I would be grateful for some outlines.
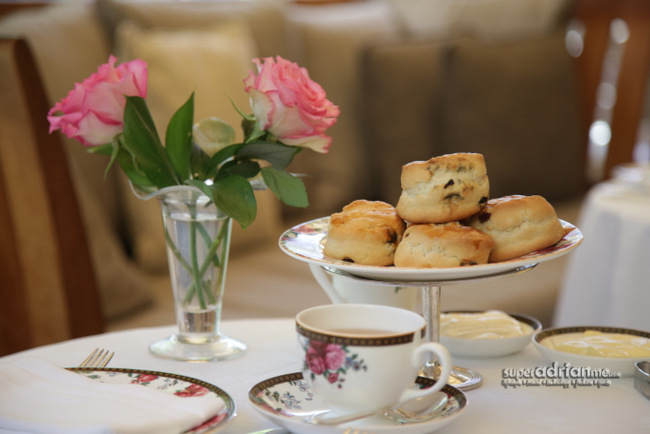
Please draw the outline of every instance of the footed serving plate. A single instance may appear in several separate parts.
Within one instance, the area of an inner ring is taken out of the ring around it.
[[[565,221],[561,220],[565,233],[562,239],[554,245],[511,260],[481,265],[475,265],[459,267],[435,268],[415,268],[388,266],[377,266],[361,265],[331,258],[323,254],[323,249],[327,234],[330,217],[324,217],[297,225],[283,233],[279,240],[279,246],[287,254],[299,260],[309,263],[341,270],[353,275],[376,280],[399,282],[443,282],[448,283],[473,279],[503,275],[525,270],[543,262],[563,256],[579,245],[583,239],[581,231],[575,226]]]
[[[433,432],[453,421],[467,407],[467,399],[461,391],[449,385],[445,385],[442,390],[449,397],[445,406],[440,412],[430,419],[422,422],[400,424],[387,418],[380,414],[366,418],[334,426],[330,425],[315,425],[304,420],[317,413],[321,413],[327,409],[310,390],[301,373],[291,373],[262,381],[251,388],[249,392],[249,398],[255,410],[275,423],[292,432],[307,434],[319,434],[340,433],[346,430],[381,434],[384,433],[425,434]],[[434,384],[434,380],[418,376],[416,382],[420,387]]]

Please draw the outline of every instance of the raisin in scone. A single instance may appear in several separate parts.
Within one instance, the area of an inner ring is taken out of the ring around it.
[[[527,196],[517,194],[489,200],[477,214],[463,221],[468,225],[490,235],[493,239],[495,244],[490,255],[489,262],[495,262],[503,261],[521,256],[552,245],[558,242],[564,236],[564,230],[552,205],[539,195]]]
[[[482,203],[487,202],[489,195],[489,183],[485,161],[483,155],[475,153],[457,153],[439,156],[426,161],[415,161],[402,166],[401,183],[402,191],[396,207],[399,217],[411,223],[441,223],[457,221],[470,216],[478,212]]]
[[[394,264],[399,267],[436,268],[464,266],[483,264],[487,264],[493,242],[489,235],[470,227],[462,225],[458,222],[440,224],[413,224],[408,226],[400,243],[395,252]]]
[[[327,235],[324,247],[324,254],[330,257],[363,265],[377,265],[382,266],[393,265],[394,252],[396,247],[402,238],[405,228],[405,222],[398,216],[394,206],[381,201],[357,200],[343,207],[342,211],[331,216]]]

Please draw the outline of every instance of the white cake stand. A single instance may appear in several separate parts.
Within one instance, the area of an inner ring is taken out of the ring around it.
[[[515,275],[529,270],[544,262],[558,258],[570,252],[582,242],[583,236],[580,230],[569,222],[561,221],[565,231],[564,237],[554,245],[512,260],[489,264],[460,267],[421,269],[386,266],[366,266],[330,258],[322,254],[329,224],[329,216],[298,225],[284,232],[279,240],[279,247],[291,257],[309,263],[311,267],[319,266],[328,273],[344,278],[380,286],[421,287],[422,293],[423,315],[427,323],[427,337],[429,341],[439,342],[440,303],[442,287],[483,279]],[[458,388],[466,390],[478,387],[483,383],[480,374],[467,368],[454,367],[449,383]],[[436,379],[440,369],[435,360],[428,360],[424,365],[421,375]]]

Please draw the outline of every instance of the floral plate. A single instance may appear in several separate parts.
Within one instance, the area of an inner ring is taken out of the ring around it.
[[[305,382],[301,373],[291,373],[262,381],[251,388],[249,392],[249,398],[255,410],[275,423],[292,432],[307,434],[323,434],[347,432],[372,433],[393,433],[397,431],[406,434],[424,434],[433,432],[453,421],[467,407],[467,398],[461,391],[449,385],[445,385],[442,391],[448,395],[447,403],[441,412],[433,418],[423,422],[399,424],[381,415],[377,415],[336,426],[326,425],[315,425],[304,421],[306,418],[318,413],[322,413],[327,408],[313,394]],[[433,385],[435,381],[427,378],[418,377],[416,383],[424,387]]]
[[[571,326],[567,327],[552,328],[539,331],[534,334],[532,340],[533,344],[542,355],[552,362],[563,364],[569,363],[572,367],[588,367],[593,370],[599,370],[608,369],[611,374],[620,374],[621,377],[630,377],[634,375],[636,362],[647,360],[649,357],[607,357],[595,355],[584,355],[571,353],[545,345],[543,342],[546,339],[561,335],[574,334],[579,335],[589,330],[604,333],[626,335],[650,340],[650,332],[639,330],[615,327],[599,326]]]
[[[324,255],[323,250],[329,224],[330,217],[324,217],[297,225],[283,233],[279,240],[279,246],[285,253],[299,260],[312,264],[329,267],[346,272],[353,275],[377,280],[399,282],[432,282],[447,283],[472,279],[495,276],[524,270],[543,262],[563,256],[581,243],[583,239],[581,231],[575,226],[565,221],[561,220],[565,233],[562,239],[554,245],[511,260],[488,264],[459,267],[435,268],[412,268],[406,267],[361,265],[331,258]]]
[[[175,374],[133,369],[115,368],[87,368],[75,367],[68,370],[105,383],[118,384],[139,384],[146,387],[164,391],[179,396],[186,397],[209,394],[223,401],[225,405],[219,413],[201,424],[183,433],[184,434],[200,434],[213,433],[223,428],[236,415],[236,405],[230,396],[223,390],[209,383],[196,379]]]

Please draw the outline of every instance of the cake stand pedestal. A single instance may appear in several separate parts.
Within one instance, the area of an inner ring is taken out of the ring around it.
[[[532,269],[539,264],[533,263],[507,270],[474,277],[467,277],[434,282],[403,280],[397,281],[372,279],[351,274],[338,268],[326,266],[320,266],[323,270],[330,274],[349,279],[379,286],[420,287],[422,292],[422,313],[427,325],[426,330],[426,340],[432,342],[439,342],[440,334],[441,297],[442,287],[479,280],[519,274]],[[467,368],[454,366],[448,383],[453,386],[462,390],[470,390],[479,387],[482,383],[482,376],[477,372]],[[435,379],[439,378],[440,368],[436,359],[431,355],[425,360],[419,376]]]

